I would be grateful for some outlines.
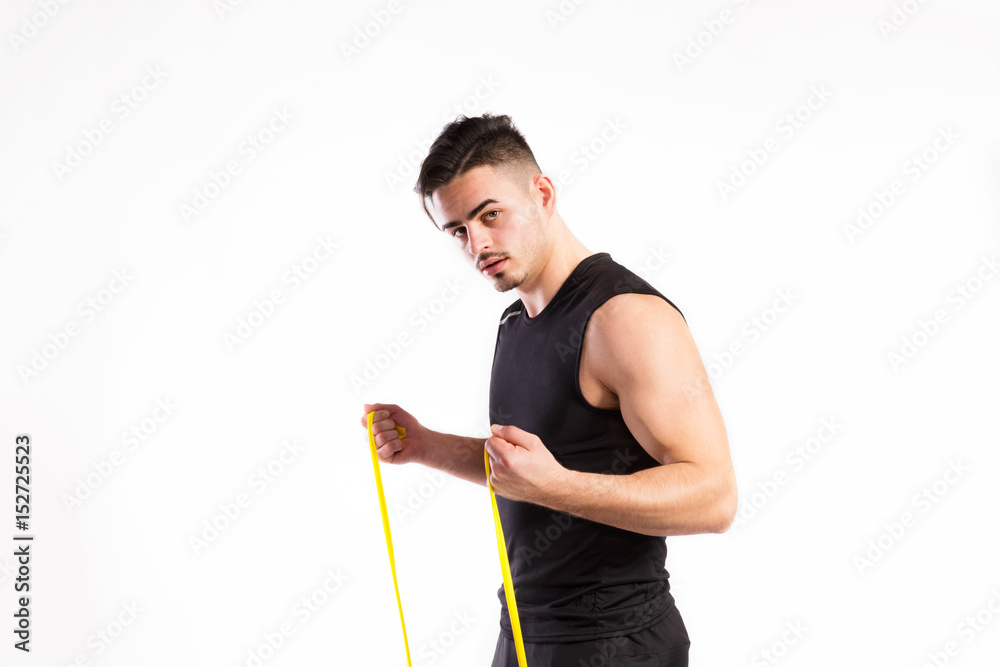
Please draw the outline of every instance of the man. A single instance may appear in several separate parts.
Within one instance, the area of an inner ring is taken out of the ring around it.
[[[738,501],[725,426],[696,347],[680,309],[647,282],[603,253],[592,253],[571,234],[557,210],[552,179],[542,174],[526,141],[507,116],[460,117],[443,129],[422,165],[416,188],[428,218],[454,241],[476,269],[500,291],[516,290],[519,296],[500,316],[489,395],[492,436],[484,440],[430,431],[397,405],[364,405],[365,414],[375,409],[373,430],[380,460],[389,463],[419,462],[486,487],[483,447],[490,455],[491,478],[504,530],[527,660],[532,667],[604,664],[688,665],[689,637],[671,594],[665,564],[667,535],[726,532],[734,518]],[[492,665],[502,667],[517,665],[505,594],[500,586],[501,625]],[[398,424],[407,430],[402,441],[394,429]]]

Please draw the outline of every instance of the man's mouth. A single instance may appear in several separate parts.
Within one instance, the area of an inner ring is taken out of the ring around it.
[[[506,264],[507,258],[493,258],[481,264],[482,268],[481,271],[487,276],[491,276],[503,268]]]

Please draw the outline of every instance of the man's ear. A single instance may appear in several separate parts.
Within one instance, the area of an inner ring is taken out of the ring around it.
[[[542,208],[546,216],[550,217],[555,211],[556,193],[554,185],[549,177],[541,173],[532,178],[533,191],[536,195],[539,206]]]

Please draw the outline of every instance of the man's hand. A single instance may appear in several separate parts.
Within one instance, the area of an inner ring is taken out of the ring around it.
[[[493,435],[485,441],[485,447],[490,457],[490,481],[496,494],[512,500],[524,501],[544,505],[547,497],[561,484],[567,469],[558,463],[539,437],[512,425],[492,424],[491,428]]]
[[[375,411],[372,430],[375,438],[377,457],[384,462],[394,464],[402,464],[412,462],[423,462],[427,454],[427,430],[411,414],[394,404],[363,404],[364,412],[361,417],[361,425],[367,432],[367,416],[369,412]],[[406,435],[401,437],[396,430],[397,425],[405,429]]]

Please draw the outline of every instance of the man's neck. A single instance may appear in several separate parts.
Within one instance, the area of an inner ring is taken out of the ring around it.
[[[536,317],[554,297],[569,276],[584,258],[594,254],[586,248],[571,234],[553,244],[552,251],[536,276],[528,284],[524,283],[516,289],[529,317]]]

